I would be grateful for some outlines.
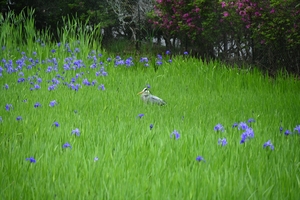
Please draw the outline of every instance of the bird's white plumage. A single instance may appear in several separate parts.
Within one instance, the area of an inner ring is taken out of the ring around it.
[[[160,105],[165,105],[166,103],[165,101],[158,97],[151,94],[150,95],[150,91],[146,88],[144,88],[141,92],[137,93],[140,94],[143,101],[147,103],[150,103]]]

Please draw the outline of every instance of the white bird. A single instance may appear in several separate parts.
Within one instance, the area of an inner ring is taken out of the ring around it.
[[[140,92],[137,94],[142,96],[141,97],[141,98],[144,102],[154,104],[161,105],[161,106],[166,104],[166,102],[160,98],[156,96],[150,94],[150,91],[146,88],[145,88]]]

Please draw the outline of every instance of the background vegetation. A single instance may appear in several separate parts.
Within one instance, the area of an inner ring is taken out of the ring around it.
[[[43,1],[33,1],[29,0],[13,1],[1,0],[0,4],[4,18],[9,10],[13,10],[17,15],[26,7],[35,8],[35,27],[40,30],[46,30],[51,33],[51,38],[56,41],[62,41],[57,34],[57,29],[65,26],[62,16],[74,16],[86,25],[86,30],[94,30],[94,26],[101,25],[101,29],[96,30],[102,35],[97,39],[102,41],[102,46],[109,51],[119,54],[146,53],[154,54],[168,50],[172,50],[173,54],[188,51],[191,55],[209,60],[217,59],[230,64],[236,64],[240,66],[248,64],[258,67],[274,75],[281,70],[285,70],[299,74],[300,42],[300,9],[299,2],[295,0],[280,1],[276,0],[240,0],[236,1],[202,0],[193,1],[163,0],[150,1],[146,0],[95,0],[83,1],[75,0],[59,1],[55,0],[47,2]]]
[[[300,196],[300,151],[299,94],[300,84],[296,78],[283,72],[277,74],[275,79],[260,73],[256,68],[242,69],[235,67],[229,67],[217,61],[204,61],[191,57],[187,52],[173,58],[171,51],[153,57],[138,59],[134,56],[123,57],[113,55],[99,48],[96,29],[91,33],[84,30],[85,25],[74,19],[66,20],[64,29],[58,32],[60,42],[51,42],[49,32],[36,31],[34,27],[33,12],[29,11],[30,15],[26,17],[10,13],[2,25],[1,37],[0,88],[0,198],[5,199],[200,199],[296,199]],[[167,101],[167,106],[145,105],[136,94],[144,87],[149,87],[152,92]]]

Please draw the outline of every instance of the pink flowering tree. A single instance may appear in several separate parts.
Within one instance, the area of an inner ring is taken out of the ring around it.
[[[300,72],[300,5],[296,0],[245,0],[229,1],[207,0],[157,0],[155,6],[150,22],[157,28],[163,31],[166,40],[170,40],[170,38],[178,38],[181,42],[181,47],[186,50],[193,49],[200,49],[205,53],[200,53],[201,55],[206,53],[211,57],[215,56],[223,60],[236,62],[240,61],[258,64],[266,68],[272,67],[273,68],[290,66]],[[170,42],[167,42],[167,46],[172,46]]]
[[[195,0],[196,1],[176,0],[157,0],[154,9],[152,13],[152,17],[150,21],[154,26],[156,28],[163,30],[165,40],[168,48],[172,48],[172,45],[170,41],[171,38],[175,39],[180,39],[182,46],[188,50],[188,46],[193,46],[190,44],[197,43],[202,46],[212,43],[206,42],[207,38],[203,37],[203,32],[205,28],[209,26],[214,21],[217,14],[216,12],[212,12],[215,7],[215,1]],[[210,51],[213,49],[210,44]]]
[[[224,23],[232,27],[238,27],[239,31],[232,29],[243,36],[243,43],[248,45],[244,46],[251,54],[251,61],[257,63],[265,68],[273,68],[273,70],[279,67],[289,67],[284,65],[292,65],[295,71],[296,67],[299,73],[299,67],[300,60],[298,59],[299,55],[300,41],[300,8],[296,1],[292,0],[279,1],[265,0],[256,1],[252,0],[240,0],[233,2],[221,2],[222,9],[223,9]],[[294,54],[294,58],[289,58]],[[288,58],[289,62],[285,62]]]

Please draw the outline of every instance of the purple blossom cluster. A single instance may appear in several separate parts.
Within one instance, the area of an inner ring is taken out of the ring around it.
[[[121,56],[116,56],[115,60],[114,62],[116,67],[119,66],[123,66],[130,67],[134,65],[133,59],[134,58],[130,57],[126,59],[125,60],[120,57]]]
[[[162,55],[158,54],[157,56],[156,63],[155,62],[156,66],[159,66],[163,64],[163,60]]]
[[[240,144],[244,144],[247,141],[253,138],[254,138],[254,131],[252,127],[250,125],[256,121],[252,118],[251,118],[245,122],[234,123],[231,128],[236,128],[241,131],[242,131],[240,138]],[[274,146],[271,142],[271,140],[269,140],[263,144],[263,148],[267,148],[268,147],[272,150],[274,150]],[[224,146],[227,145],[227,139],[225,138],[219,138],[218,143],[218,145]],[[222,124],[218,124],[214,127],[214,131],[220,132],[218,131],[224,131],[224,128]],[[300,125],[298,125],[294,128],[294,132],[300,134]],[[287,130],[283,133],[287,136],[293,133],[292,131],[288,130]],[[283,131],[283,127],[279,126],[281,127],[279,129],[281,133]]]
[[[143,63],[145,67],[149,67],[149,59],[146,57],[141,57],[140,60],[141,63]]]

